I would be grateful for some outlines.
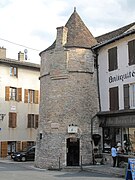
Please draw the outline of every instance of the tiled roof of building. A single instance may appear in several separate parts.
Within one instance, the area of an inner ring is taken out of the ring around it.
[[[101,43],[107,41],[116,37],[122,34],[132,27],[133,26],[135,25],[135,22],[134,22],[130,24],[122,27],[113,31],[110,32],[97,37],[96,38],[99,43]]]
[[[76,11],[76,9],[74,9],[74,11],[67,22],[65,26],[66,27],[68,28],[67,39],[67,44],[66,42],[65,47],[78,47],[89,48],[97,44],[97,41],[86,26]],[[56,41],[54,41],[54,43],[49,47],[45,50],[43,52],[48,50],[56,48],[55,47]],[[42,53],[41,51],[40,55]]]
[[[65,26],[68,28],[67,43],[64,45],[67,47],[73,46],[74,47],[82,47],[89,48],[98,43],[97,42],[96,40],[91,33],[84,23],[81,19],[77,12],[76,11],[75,9],[74,11],[67,22]]]
[[[6,64],[12,66],[10,65],[14,65],[17,66],[31,69],[35,69],[39,71],[40,71],[40,65],[38,64],[28,62],[16,60],[11,59],[7,58],[3,59],[0,59],[0,64]]]
[[[112,43],[125,37],[130,35],[135,34],[135,29],[133,29],[128,31],[127,31],[117,36],[112,38],[113,39],[106,40],[100,43],[99,43],[91,48],[94,49],[92,50],[100,48],[108,44]]]
[[[99,46],[101,46],[113,41],[113,40],[118,39],[124,37],[129,34],[130,34],[130,30],[129,32],[127,32],[131,27],[135,26],[135,22],[132,23],[122,27],[115,30],[102,35],[94,38],[90,31],[88,29],[85,25],[76,11],[75,9],[74,11],[67,22],[65,26],[68,28],[67,41],[67,42],[65,45],[65,47],[78,47],[91,48],[92,46],[95,48]],[[56,39],[53,44],[49,47],[40,53],[40,54],[45,51],[52,49],[54,49],[56,44]],[[134,30],[131,30],[131,32],[132,34]]]

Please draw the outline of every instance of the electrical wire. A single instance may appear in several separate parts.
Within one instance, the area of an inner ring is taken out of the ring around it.
[[[23,45],[10,41],[2,38],[0,38],[0,40],[2,40],[12,44],[16,45],[27,48],[28,49],[30,49],[36,51],[42,51],[37,49],[36,49]]]

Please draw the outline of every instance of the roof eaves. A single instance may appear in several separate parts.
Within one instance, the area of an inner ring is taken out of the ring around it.
[[[36,69],[40,70],[40,65],[38,64],[27,62],[21,62],[16,60],[5,58],[7,59],[0,59],[0,63],[13,65],[22,66],[23,67]]]
[[[40,57],[42,53],[47,51],[50,50],[55,49],[56,41],[57,40],[55,40],[52,45],[48,47],[48,48],[44,50],[39,53],[39,55]]]
[[[94,50],[102,47],[115,41],[123,38],[130,35],[135,33],[135,29],[134,29],[130,31],[128,31],[120,35],[108,40],[94,46],[91,48]]]

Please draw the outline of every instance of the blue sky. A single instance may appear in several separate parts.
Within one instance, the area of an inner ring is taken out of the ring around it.
[[[1,19],[0,36],[0,46],[4,46],[7,50],[7,57],[10,58],[17,59],[17,55],[19,51],[24,51],[24,49],[28,49],[28,61],[36,63],[40,62],[39,52],[45,49],[52,44],[56,37],[56,28],[60,26],[64,26],[72,13],[75,6],[78,13],[85,24],[91,32],[95,37],[131,23],[135,21],[135,0],[0,0],[0,15]],[[16,46],[15,44],[20,44]]]

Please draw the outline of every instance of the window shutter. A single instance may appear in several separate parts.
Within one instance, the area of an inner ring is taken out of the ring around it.
[[[119,102],[118,91],[118,87],[113,87],[115,88],[111,88],[109,89],[110,103],[110,110],[112,111],[120,109],[119,108]]]
[[[12,113],[9,112],[9,128],[13,127],[12,126]]]
[[[22,101],[22,88],[18,88],[17,91],[17,101]]]
[[[113,71],[113,70],[117,69],[117,47],[115,47],[108,50],[108,56],[109,62],[108,60],[109,64],[109,71]]]
[[[31,114],[31,128],[32,128],[36,127],[34,125],[34,114]]]
[[[129,61],[129,65],[131,65],[135,64],[135,40],[131,40],[133,41],[129,41],[128,43],[128,47]]]
[[[24,103],[28,103],[28,89],[25,89],[24,92]]]
[[[10,89],[9,85],[8,87],[7,85],[5,88],[5,101],[9,101]]]
[[[12,124],[12,128],[16,128],[16,120],[17,114],[15,113],[12,114],[13,119]]]
[[[34,93],[35,93],[34,99],[35,97],[34,102],[36,104],[38,104],[39,95],[39,91],[37,90],[36,89]]]
[[[16,150],[19,151],[21,150],[21,141],[17,141],[16,144]]]
[[[8,152],[8,145],[7,141],[3,141],[2,143],[1,141],[1,157],[7,157],[7,152],[8,154],[7,150]]]
[[[34,128],[34,114],[28,114],[28,123],[27,128]]]
[[[28,114],[28,121],[27,128],[31,128],[31,114]]]
[[[18,79],[18,68],[16,66],[16,76]]]
[[[125,84],[124,87],[124,109],[129,109],[129,84]]]
[[[38,128],[39,119],[39,115],[35,115],[35,128]]]
[[[15,113],[9,112],[9,128],[16,128],[16,122],[17,114]]]
[[[27,146],[27,141],[23,141],[22,144],[22,150],[26,150]]]
[[[33,97],[34,95],[34,91],[33,90],[29,90],[28,93],[29,99],[29,103],[33,103],[34,99]]]

